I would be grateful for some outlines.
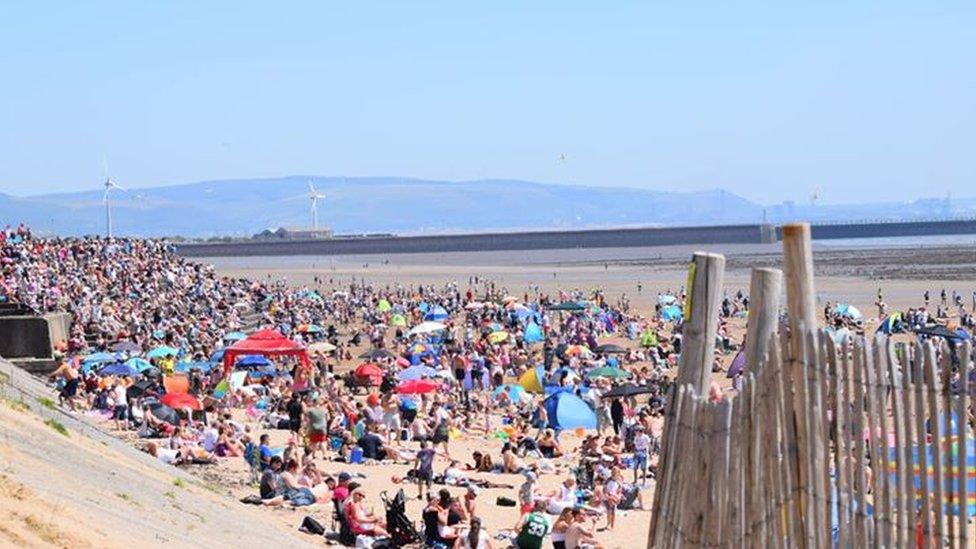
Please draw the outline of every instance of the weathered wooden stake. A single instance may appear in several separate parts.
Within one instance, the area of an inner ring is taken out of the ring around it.
[[[725,257],[719,254],[696,252],[693,256],[689,274],[690,287],[686,290],[686,296],[685,317],[682,329],[680,364],[677,380],[679,384],[690,384],[702,395],[707,394],[710,384],[711,368],[714,358],[714,349],[719,320],[718,316],[724,273]]]
[[[758,373],[763,354],[769,347],[770,340],[777,332],[780,303],[780,298],[782,290],[782,270],[768,268],[753,268],[751,275],[749,298],[749,308],[747,324],[747,336],[745,344],[745,358],[748,371]]]
[[[817,327],[815,297],[813,279],[813,264],[809,223],[788,224],[783,227],[783,251],[790,325],[791,368],[794,382],[793,404],[796,421],[796,461],[799,465],[796,469],[796,488],[802,496],[799,501],[808,500],[811,493],[810,472],[807,467],[811,458],[808,440],[807,418],[810,411],[806,409],[808,401],[806,388],[807,376],[804,352],[803,330],[813,330]],[[795,540],[800,546],[807,547],[814,545],[815,533],[811,525],[808,505],[801,503],[798,509],[801,523],[805,526],[805,539]]]

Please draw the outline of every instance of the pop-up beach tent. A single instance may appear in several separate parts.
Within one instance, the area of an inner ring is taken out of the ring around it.
[[[242,340],[227,348],[223,356],[225,376],[231,370],[237,357],[244,355],[261,355],[266,357],[277,356],[289,356],[298,357],[303,367],[309,367],[310,363],[306,348],[300,344],[286,337],[278,331],[270,329],[265,329],[254,333]]]
[[[543,378],[543,372],[541,367],[535,367],[537,368],[532,368],[523,373],[518,380],[518,385],[522,386],[527,391],[531,393],[542,393],[544,392],[542,380]]]
[[[562,430],[582,428],[587,429],[597,429],[597,420],[595,412],[581,399],[572,393],[560,391],[552,394],[544,400],[544,404],[548,418],[548,427],[555,429]]]

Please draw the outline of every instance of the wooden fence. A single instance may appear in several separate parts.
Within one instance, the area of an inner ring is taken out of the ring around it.
[[[767,320],[750,318],[747,356],[754,357],[740,391],[732,398],[711,402],[699,375],[679,371],[706,367],[682,360],[665,421],[649,540],[649,547],[908,547],[920,542],[925,547],[968,547],[974,535],[966,517],[976,509],[976,492],[971,475],[976,473],[976,454],[969,428],[971,400],[968,376],[959,374],[970,370],[972,347],[968,341],[952,346],[944,339],[898,343],[884,335],[834,340],[835,335],[796,321],[804,316],[791,314],[791,328],[778,330],[767,311],[749,312]],[[754,273],[753,291],[765,284],[779,292],[778,280],[767,273]],[[787,293],[797,290],[797,272],[790,273],[787,257]],[[778,295],[758,300],[778,309]],[[803,307],[802,300],[790,295],[789,303]]]

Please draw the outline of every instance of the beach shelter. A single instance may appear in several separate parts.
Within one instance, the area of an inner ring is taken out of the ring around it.
[[[835,306],[833,313],[836,315],[849,318],[853,320],[859,320],[863,318],[863,314],[855,307],[847,303],[840,303]]]
[[[966,449],[965,480],[968,499],[963,510],[959,504],[962,486],[957,475],[944,483],[945,496],[944,513],[958,516],[964,513],[966,517],[976,516],[976,442],[971,437],[966,439]],[[933,443],[922,446],[914,445],[911,449],[910,477],[908,481],[916,486],[914,491],[920,501],[922,481],[928,485],[929,493],[934,493],[937,482],[935,475],[935,459]],[[939,437],[942,445],[940,453],[943,461],[943,471],[955,470],[960,458],[960,439],[953,437]],[[900,451],[897,447],[889,446],[889,473],[896,484],[898,478],[896,457]],[[923,451],[926,457],[927,471],[921,470],[921,457]]]
[[[404,381],[435,377],[439,371],[429,366],[418,365],[409,367],[399,372],[396,377],[400,381]]]
[[[384,298],[379,300],[376,309],[378,313],[384,313],[392,309],[390,302]]]
[[[542,393],[544,392],[542,379],[544,375],[541,367],[536,367],[528,370],[519,377],[518,384],[530,393]]]
[[[733,359],[727,371],[726,376],[728,378],[734,378],[745,373],[746,357],[744,350],[744,348],[741,348]]]
[[[882,333],[887,334],[898,333],[904,331],[904,325],[900,311],[888,315],[881,321],[875,333]]]
[[[509,336],[508,332],[502,331],[496,331],[489,334],[488,338],[490,343],[497,344],[507,340]]]
[[[400,394],[422,394],[434,392],[440,389],[442,385],[441,382],[429,380],[418,379],[416,380],[409,380],[401,383],[396,387],[396,391]]]
[[[331,352],[338,348],[333,344],[328,342],[317,342],[309,345],[308,350],[312,352],[326,353]]]
[[[565,349],[563,354],[566,356],[578,356],[582,357],[587,356],[591,353],[589,349],[584,345],[574,344],[575,345],[570,345]]]
[[[652,347],[658,345],[659,341],[657,336],[655,332],[648,328],[641,333],[640,338],[640,342],[642,347],[647,348]]]
[[[406,317],[402,314],[398,313],[392,315],[389,322],[390,326],[397,327],[406,327],[407,323]]]
[[[504,384],[495,388],[492,392],[493,399],[498,399],[502,393],[506,393],[511,402],[517,403],[522,399],[530,398],[529,393],[522,386],[514,384]]]
[[[961,334],[959,330],[953,330],[941,325],[934,325],[917,329],[915,334],[931,337],[942,337],[952,341],[958,342],[960,340],[969,339],[969,334],[963,330]]]
[[[665,321],[672,322],[683,319],[683,311],[678,306],[671,304],[673,305],[668,305],[661,308],[659,314],[660,318]]]
[[[526,327],[523,334],[523,341],[526,343],[537,343],[544,340],[544,335],[540,326],[535,323],[529,323]]]
[[[256,332],[226,349],[223,357],[225,373],[231,369],[238,357],[244,355],[281,356],[291,356],[298,357],[304,367],[310,366],[307,350],[300,344],[286,337],[278,331],[270,329],[265,329]]]
[[[203,409],[202,403],[194,396],[187,393],[167,393],[160,398],[161,403],[174,409],[182,409],[187,408],[191,410],[198,411]]]
[[[436,321],[438,322],[446,320],[449,316],[445,308],[439,305],[436,305],[428,310],[424,316],[424,321]]]
[[[560,391],[552,394],[545,399],[544,404],[548,418],[548,427],[558,430],[579,429],[597,429],[597,418],[595,412],[580,398],[569,392]]]
[[[175,375],[165,376],[163,379],[163,387],[167,393],[187,393],[189,390],[189,380],[185,374],[176,374]]]

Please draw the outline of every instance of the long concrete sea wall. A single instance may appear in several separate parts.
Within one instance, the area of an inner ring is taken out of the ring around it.
[[[503,251],[586,248],[615,248],[702,244],[770,243],[778,239],[778,231],[771,225],[749,225],[549,231],[418,236],[391,236],[313,240],[246,241],[217,243],[187,243],[178,246],[178,253],[188,257],[326,255]],[[961,234],[976,234],[976,220],[938,220],[940,221],[870,222],[813,225],[812,236],[815,240]]]

